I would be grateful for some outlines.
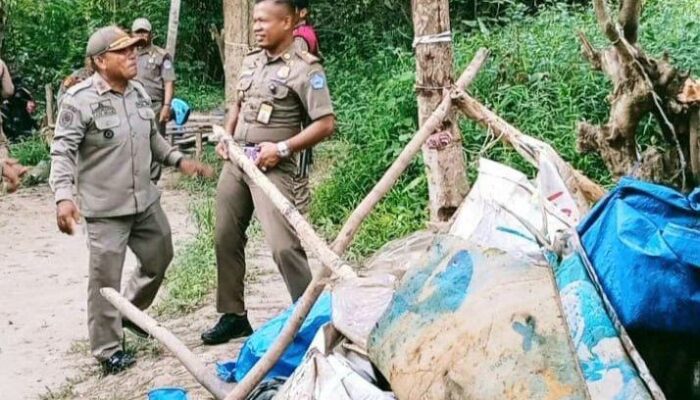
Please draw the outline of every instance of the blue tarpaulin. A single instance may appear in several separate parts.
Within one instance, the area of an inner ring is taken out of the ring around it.
[[[628,328],[639,328],[667,332],[700,334],[700,236],[700,187],[687,197],[671,188],[639,181],[629,178],[623,178],[615,189],[599,202],[578,228],[584,248],[595,269],[602,286],[624,325]]]
[[[264,354],[279,335],[293,311],[296,305],[293,305],[284,312],[268,322],[260,328],[250,337],[246,341],[240,352],[237,362],[218,363],[217,368],[217,373],[220,378],[229,382],[235,381],[240,382]],[[279,360],[267,375],[265,379],[271,379],[277,377],[289,377],[301,363],[305,354],[317,332],[322,326],[331,321],[331,293],[323,293],[313,307],[293,341]]]

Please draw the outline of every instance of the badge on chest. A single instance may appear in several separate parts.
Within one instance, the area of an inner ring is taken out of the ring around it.
[[[272,104],[268,103],[262,103],[259,109],[258,114],[256,120],[260,123],[265,125],[269,124],[274,107]]]

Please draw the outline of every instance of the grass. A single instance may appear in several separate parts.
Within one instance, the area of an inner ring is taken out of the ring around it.
[[[22,164],[28,166],[32,166],[36,165],[42,161],[47,161],[50,159],[49,150],[49,146],[40,135],[37,134],[23,140],[10,145],[10,152],[12,157],[17,159]]]

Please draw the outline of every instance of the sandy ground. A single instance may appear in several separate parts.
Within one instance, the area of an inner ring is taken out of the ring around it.
[[[87,250],[84,233],[71,237],[59,234],[55,226],[54,207],[48,186],[22,190],[14,195],[0,198],[0,391],[2,399],[72,399],[111,400],[144,399],[150,389],[161,387],[176,386],[187,388],[190,400],[212,399],[170,353],[156,342],[137,339],[127,334],[127,346],[138,351],[138,362],[134,368],[115,376],[103,377],[96,363],[88,353],[86,320]],[[252,326],[256,328],[285,309],[291,303],[286,289],[266,246],[259,237],[248,243],[247,303]],[[225,345],[210,347],[203,346],[199,340],[200,333],[215,323],[217,318],[212,294],[204,307],[184,317],[162,322],[204,361],[214,374],[216,363],[236,358],[243,339]],[[188,222],[186,193],[165,189],[162,202],[173,229],[176,250],[195,231]],[[125,274],[129,273],[136,262],[131,254],[126,261]],[[312,260],[312,267],[317,270],[318,264]]]
[[[55,226],[55,208],[49,188],[46,185],[22,190],[14,195],[0,197],[0,392],[3,399],[34,399],[69,380],[76,379],[81,372],[73,360],[66,357],[66,353],[77,347],[76,342],[87,338],[86,318],[87,252],[85,235],[82,231],[72,237],[60,234]],[[188,223],[187,198],[185,192],[165,191],[162,201],[164,208],[169,216],[177,245],[194,232]],[[127,259],[125,273],[129,273],[136,263],[131,253]],[[87,355],[87,349],[80,354]]]

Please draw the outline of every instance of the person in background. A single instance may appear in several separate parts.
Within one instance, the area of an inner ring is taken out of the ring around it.
[[[159,132],[162,136],[166,136],[166,124],[171,119],[172,111],[172,101],[174,97],[176,76],[172,57],[166,50],[153,44],[153,35],[151,23],[146,18],[139,18],[133,21],[131,30],[133,35],[144,40],[143,45],[138,50],[138,71],[136,79],[144,86],[152,101],[152,108],[156,116]],[[159,180],[162,172],[160,163],[154,162],[151,171],[154,182]]]
[[[296,12],[297,22],[293,33],[294,37],[294,43],[300,50],[308,52],[320,59],[319,41],[315,30],[308,20],[309,16],[309,0],[295,0],[293,1]],[[313,163],[313,149],[309,148],[298,153],[297,158],[297,173],[293,180],[294,188],[294,203],[297,209],[303,214],[308,214],[311,198],[311,194],[309,182],[309,175],[311,166]],[[309,122],[307,115],[302,122],[305,127]]]
[[[0,59],[0,93],[3,99],[9,98],[15,93],[15,88],[9,70],[4,61]],[[0,160],[7,159],[9,158],[9,142],[2,129],[2,119],[0,116]]]

